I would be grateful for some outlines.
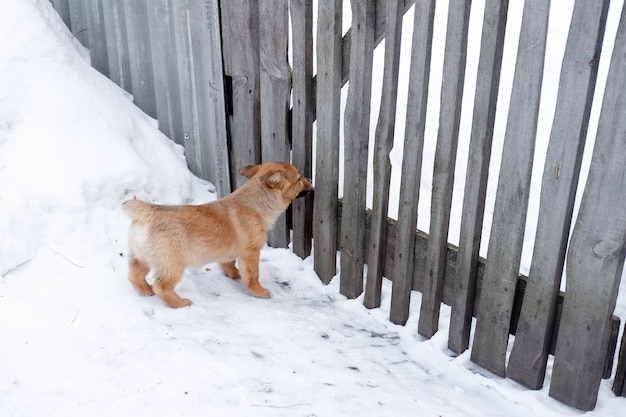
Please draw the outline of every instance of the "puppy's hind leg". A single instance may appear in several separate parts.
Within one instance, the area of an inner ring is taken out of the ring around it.
[[[128,277],[133,287],[139,295],[146,296],[154,295],[153,289],[146,280],[146,277],[149,272],[149,267],[138,259],[132,256],[129,261],[129,275]]]
[[[220,263],[219,265],[224,275],[233,279],[237,279],[241,277],[239,271],[235,265],[235,261],[230,261],[232,262],[228,262]]]
[[[180,297],[174,290],[179,281],[181,280],[184,268],[175,271],[156,271],[155,280],[153,287],[155,294],[161,298],[165,304],[172,308],[178,308],[192,305],[191,300]]]

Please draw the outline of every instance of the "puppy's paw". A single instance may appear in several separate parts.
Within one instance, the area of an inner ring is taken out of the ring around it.
[[[269,298],[273,297],[271,291],[263,287],[259,286],[255,288],[249,288],[249,292],[256,297],[263,298]]]
[[[169,305],[171,307],[176,308],[180,308],[190,306],[193,304],[191,300],[190,299],[182,298],[181,297],[180,301]]]
[[[149,284],[148,286],[137,289],[136,287],[136,290],[140,296],[151,296],[155,295],[155,294],[151,286]]]

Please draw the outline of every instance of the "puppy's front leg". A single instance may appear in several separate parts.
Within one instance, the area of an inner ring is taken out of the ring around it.
[[[259,274],[260,251],[250,251],[240,256],[239,259],[240,270],[242,277],[242,281],[250,293],[256,297],[265,298],[271,297],[271,291],[261,286],[258,280]]]

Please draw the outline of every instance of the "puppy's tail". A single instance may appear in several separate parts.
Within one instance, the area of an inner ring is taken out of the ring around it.
[[[138,199],[132,199],[124,202],[122,206],[124,211],[134,222],[143,223],[147,220],[154,208],[154,205]]]

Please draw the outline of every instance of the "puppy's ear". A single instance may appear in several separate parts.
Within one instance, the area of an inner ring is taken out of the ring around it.
[[[240,169],[239,174],[248,178],[252,178],[258,171],[258,165],[250,165]]]
[[[285,175],[283,171],[275,171],[277,172],[270,173],[264,180],[264,182],[268,187],[273,188],[282,188],[282,182],[284,178],[285,180]]]

